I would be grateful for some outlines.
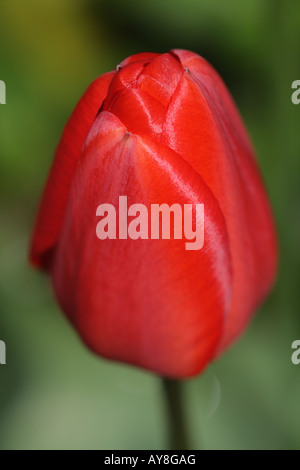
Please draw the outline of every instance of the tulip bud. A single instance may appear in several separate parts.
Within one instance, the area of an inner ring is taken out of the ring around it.
[[[57,150],[40,208],[33,237],[31,259],[35,266],[46,269],[51,275],[56,295],[63,310],[87,345],[99,355],[139,366],[168,377],[181,378],[196,375],[241,334],[254,312],[270,290],[276,273],[276,239],[271,211],[248,136],[228,90],[214,69],[199,55],[183,50],[173,50],[165,54],[144,53],[131,56],[122,62],[115,71],[102,76],[92,83],[77,105],[66,126]],[[163,204],[171,227],[151,227],[151,221],[161,221],[163,214],[152,216]]]

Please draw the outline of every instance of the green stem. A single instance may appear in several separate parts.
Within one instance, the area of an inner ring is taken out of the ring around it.
[[[182,381],[165,378],[162,379],[163,385],[166,405],[169,433],[169,446],[170,450],[187,450],[191,448],[189,444],[186,416],[184,408],[184,403],[182,391],[183,385],[184,385]]]

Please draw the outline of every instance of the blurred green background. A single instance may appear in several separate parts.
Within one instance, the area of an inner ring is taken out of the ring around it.
[[[291,342],[300,338],[299,277],[300,246],[299,139],[300,107],[291,103],[291,83],[300,77],[300,3],[296,0],[239,0],[202,0],[103,1],[89,0],[3,0],[0,5],[0,77],[7,85],[7,105],[0,105],[0,189],[1,193],[0,260],[0,337],[7,345],[7,366],[0,366],[0,449],[167,449],[167,434],[160,381],[154,375],[97,358],[85,349],[57,307],[48,278],[27,265],[28,244],[38,201],[62,128],[79,97],[94,78],[113,68],[126,56],[142,51],[164,52],[172,48],[188,48],[204,56],[219,72],[234,96],[256,147],[260,164],[273,205],[280,237],[281,263],[277,286],[243,337],[219,360],[208,368],[203,375],[186,383],[186,406],[192,427],[194,448],[217,449],[300,449],[300,367],[291,363]]]

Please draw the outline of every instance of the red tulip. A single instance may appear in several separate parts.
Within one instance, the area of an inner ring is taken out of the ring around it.
[[[276,237],[269,204],[246,131],[228,90],[214,69],[200,56],[184,50],[174,50],[165,54],[146,53],[134,55],[123,61],[115,71],[104,75],[93,82],[79,102],[67,124],[58,147],[42,201],[33,238],[31,257],[32,263],[50,272],[60,305],[87,345],[99,355],[137,365],[169,377],[180,378],[197,374],[242,332],[256,309],[268,293],[274,280],[276,269]],[[118,208],[119,196],[127,196],[128,204],[143,204],[149,208],[151,204],[204,204],[204,244],[201,249],[187,250],[184,239],[143,239],[121,238],[98,240],[96,226],[100,219],[96,214],[98,205],[110,204]]]

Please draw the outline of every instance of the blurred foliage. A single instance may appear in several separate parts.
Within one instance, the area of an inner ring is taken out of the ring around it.
[[[0,366],[0,448],[5,449],[154,449],[165,449],[167,440],[160,381],[157,377],[129,367],[105,361],[86,351],[62,315],[53,299],[49,280],[27,266],[27,247],[38,200],[64,123],[83,91],[95,77],[115,67],[124,57],[143,50],[164,51],[174,47],[191,49],[205,57],[221,74],[236,100],[256,147],[260,164],[273,204],[279,231],[281,258],[280,272],[276,288],[242,338],[201,376],[186,383],[186,402],[195,437],[194,446],[209,449],[300,449],[300,428],[298,414],[300,390],[300,367],[291,363],[291,342],[300,338],[299,301],[300,248],[299,139],[300,108],[291,103],[291,82],[300,78],[300,4],[295,0],[252,0],[224,2],[220,0],[109,1],[83,0],[13,0],[0,3],[0,77],[7,85],[7,105],[0,105],[0,202],[1,216],[0,239],[0,338],[7,344],[7,366]]]

